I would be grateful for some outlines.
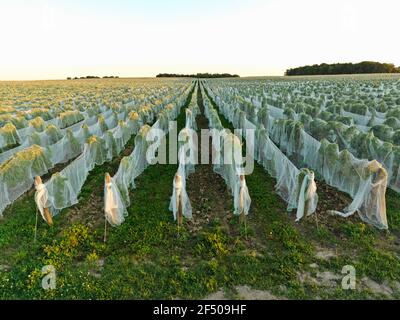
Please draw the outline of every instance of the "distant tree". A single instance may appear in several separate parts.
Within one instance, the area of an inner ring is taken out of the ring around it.
[[[157,77],[180,77],[199,78],[222,78],[239,77],[239,75],[235,74],[230,74],[226,73],[220,74],[200,73],[194,74],[175,74],[161,73],[156,76]]]
[[[75,77],[72,79],[76,80],[77,79],[99,79],[102,77],[97,76],[93,76],[90,75],[83,77],[84,76],[80,77]],[[104,76],[101,78],[107,79],[110,78],[119,78],[119,76]],[[67,80],[71,80],[72,78],[70,77],[68,77]]]
[[[356,64],[350,63],[343,63],[329,64],[323,63],[318,65],[316,64],[309,66],[304,66],[296,68],[289,69],[285,71],[285,75],[289,76],[296,75],[316,75],[339,74],[348,74],[383,73],[400,73],[400,67],[396,68],[394,64],[374,62],[370,61],[364,61]]]

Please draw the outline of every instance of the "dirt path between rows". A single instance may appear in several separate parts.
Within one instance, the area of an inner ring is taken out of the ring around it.
[[[199,150],[198,154],[199,160],[194,173],[189,176],[187,182],[187,192],[191,202],[193,213],[193,221],[190,227],[190,232],[195,233],[201,230],[206,226],[218,220],[224,229],[230,234],[234,231],[229,226],[229,222],[232,217],[232,208],[233,200],[230,192],[227,188],[226,184],[222,177],[213,171],[213,166],[211,160],[211,151],[212,145],[210,137],[209,146],[209,164],[201,164],[200,159],[201,151],[199,142]],[[197,102],[201,112],[196,118],[199,139],[201,129],[209,129],[208,120],[204,114],[204,109],[203,100],[200,88],[197,92]]]

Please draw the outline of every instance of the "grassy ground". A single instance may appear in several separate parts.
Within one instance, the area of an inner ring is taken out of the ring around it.
[[[55,226],[51,229],[40,220],[37,241],[33,242],[35,218],[35,208],[32,191],[17,201],[6,212],[0,224],[0,299],[109,299],[158,299],[220,297],[235,298],[293,298],[298,299],[399,298],[400,261],[399,238],[400,198],[389,190],[387,197],[389,224],[393,226],[390,233],[379,231],[363,223],[356,217],[345,219],[329,216],[321,209],[316,217],[310,217],[299,223],[295,223],[293,215],[286,212],[286,205],[274,191],[275,181],[257,164],[254,173],[246,178],[252,200],[252,206],[248,218],[247,235],[237,218],[232,215],[232,198],[221,179],[212,172],[212,167],[198,166],[188,181],[188,192],[193,198],[201,191],[200,201],[192,200],[194,221],[185,221],[178,238],[176,225],[168,208],[176,165],[155,165],[148,168],[136,180],[136,189],[131,192],[131,204],[126,222],[118,228],[109,228],[107,243],[103,242],[104,219],[102,209],[103,181],[105,172],[115,173],[121,157],[93,170],[85,184],[79,204],[66,210],[55,218]],[[57,290],[41,289],[42,265],[54,264],[57,272]],[[357,281],[356,291],[341,289],[342,269],[345,265],[355,266]],[[320,193],[320,205],[323,209],[335,201],[335,195],[330,188],[326,193]],[[178,128],[184,127],[185,117],[183,109],[178,119]],[[231,128],[230,124],[221,116],[223,126]],[[134,147],[131,139],[127,153]],[[204,119],[198,118],[198,123],[204,123]],[[202,104],[202,96],[197,99]]]

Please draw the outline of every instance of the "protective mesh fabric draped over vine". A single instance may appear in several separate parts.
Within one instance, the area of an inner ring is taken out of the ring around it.
[[[65,162],[75,157],[81,153],[84,143],[84,137],[79,135],[79,131],[74,135],[71,130],[66,132],[66,135],[59,141],[46,147],[42,147],[35,145],[23,149],[14,154],[11,158],[3,163],[0,167],[0,188],[5,191],[0,207],[0,215],[8,205],[12,203],[32,187],[35,176],[40,176],[46,173],[57,164]],[[28,157],[32,157],[36,154],[42,154],[41,159],[47,164],[40,170],[32,170],[37,164],[20,160]],[[19,180],[17,189],[15,186],[14,180],[17,176]],[[25,173],[20,175],[21,171]]]
[[[251,200],[245,179],[243,165],[238,159],[241,159],[242,145],[238,137],[234,134],[226,130],[222,125],[218,113],[209,102],[203,88],[201,86],[206,118],[207,116],[210,129],[215,129],[212,133],[212,145],[213,151],[216,155],[213,161],[213,168],[215,172],[222,176],[228,188],[231,192],[233,197],[234,213],[236,215],[248,215],[250,208]]]
[[[174,220],[177,220],[178,211],[181,207],[181,215],[190,220],[192,217],[192,207],[186,189],[186,180],[189,176],[191,174],[195,172],[195,166],[198,154],[197,147],[195,140],[194,133],[197,131],[196,116],[201,112],[197,104],[197,86],[196,86],[189,105],[185,110],[186,121],[185,126],[179,133],[178,138],[178,169],[173,180],[173,190],[169,206],[169,210],[173,212]]]
[[[91,170],[97,165],[101,165],[105,162],[110,160],[121,152],[131,136],[136,133],[141,117],[141,110],[136,120],[128,119],[127,123],[122,123],[113,130],[106,131],[101,138],[93,135],[88,139],[83,152],[76,160],[59,173],[59,175],[45,184],[49,191],[49,207],[51,207],[53,212],[58,212],[62,209],[73,205],[77,203],[79,194]],[[138,162],[133,171],[133,179],[141,173],[145,168],[143,164],[146,160],[146,152],[148,145],[146,138],[150,128],[146,124],[141,130],[139,138],[134,140],[139,144],[136,144],[132,155],[140,157]],[[121,195],[112,192],[115,188],[113,181],[118,181],[117,177],[116,179],[112,179],[110,187],[105,186],[106,195],[112,194],[112,197],[108,196],[107,201],[108,209],[122,203]],[[157,114],[162,110],[163,104],[154,107],[151,112]],[[112,212],[122,212],[119,217],[124,216],[123,209],[112,208]],[[77,166],[81,167],[79,176],[74,175]],[[158,120],[152,127],[159,128],[161,122]],[[114,224],[113,219],[109,218],[111,224]],[[56,200],[55,195],[60,196]],[[74,193],[69,191],[74,189]],[[152,117],[147,118],[152,120]],[[137,153],[140,149],[140,154]],[[120,219],[114,220],[119,221]]]
[[[274,122],[274,126],[270,134],[276,142],[278,140],[281,147],[288,155],[292,155],[299,162],[305,163],[317,171],[328,184],[338,189],[347,193],[353,198],[353,202],[344,211],[341,215],[347,216],[357,212],[363,220],[381,229],[387,229],[385,195],[387,184],[387,172],[376,160],[370,161],[357,159],[346,149],[340,151],[337,144],[331,143],[324,139],[320,142],[315,139],[298,126],[286,121]],[[339,213],[338,209],[334,212]]]
[[[279,112],[279,108],[268,105],[268,99],[264,99],[261,104],[244,103],[234,95],[238,93],[229,88],[225,90],[222,86],[215,86],[211,92],[222,110],[226,110],[231,120],[235,121],[235,109],[242,111],[246,115],[256,115],[254,118],[259,126],[263,125],[273,141],[298,165],[306,165],[314,170],[330,185],[349,194],[353,198],[353,202],[341,212],[337,210],[332,211],[345,217],[357,212],[364,221],[382,229],[388,229],[386,215],[385,192],[388,179],[394,187],[398,182],[396,169],[390,164],[389,178],[387,172],[381,164],[375,160],[358,159],[350,152],[356,148],[355,140],[349,150],[344,149],[340,151],[338,144],[327,140],[347,142],[351,128],[353,137],[357,136],[360,143],[366,145],[367,153],[371,155],[371,141],[365,138],[356,127],[349,127],[343,124],[337,124],[334,130],[325,127],[326,121],[322,119],[310,120],[305,116],[292,112],[287,108]],[[307,132],[305,128],[321,139],[320,142]],[[375,140],[375,151],[383,146]],[[280,108],[284,104],[274,101]],[[325,118],[327,114],[320,113]],[[336,140],[335,135],[341,139]],[[385,162],[389,162],[390,156]],[[276,94],[275,99],[280,96]],[[236,116],[240,112],[236,111]]]
[[[186,189],[186,179],[189,174],[186,169],[187,169],[184,160],[183,161],[184,146],[183,146],[178,150],[179,155],[178,158],[182,160],[179,163],[178,169],[174,177],[173,182],[173,191],[170,202],[169,206],[169,210],[173,212],[174,220],[177,220],[178,216],[178,208],[181,207],[181,211],[183,216],[188,219],[192,219],[192,209],[190,201]]]
[[[6,206],[10,204],[33,186],[33,178],[36,176],[40,176],[48,172],[52,165],[50,160],[51,156],[48,150],[35,145],[20,152],[8,161],[0,166],[0,213],[2,213],[6,207]]]
[[[5,147],[15,145],[19,143],[20,143],[20,138],[17,131],[16,126],[11,123],[7,123],[2,127],[0,129],[0,150]]]
[[[315,212],[318,201],[318,196],[316,190],[316,184],[314,180],[314,174],[311,170],[305,169],[299,170],[279,149],[270,139],[263,125],[258,128],[251,122],[246,119],[246,113],[233,105],[224,104],[219,97],[214,97],[219,103],[220,109],[223,115],[238,129],[242,129],[242,133],[245,138],[245,130],[255,130],[255,138],[254,145],[249,146],[254,152],[254,159],[262,165],[277,181],[275,188],[277,192],[288,204],[287,210],[291,211],[296,208],[296,221],[300,220],[305,215],[309,215]],[[207,99],[207,105],[212,104]],[[246,142],[251,144],[251,139]]]
[[[27,135],[24,139],[20,138],[21,142],[23,140],[25,141],[19,146],[6,151],[0,154],[0,164],[5,162],[18,152],[25,149],[34,144],[44,147],[56,149],[57,151],[61,151],[66,142],[66,136],[70,130],[82,145],[84,141],[91,134],[97,135],[100,133],[98,129],[97,116],[94,123],[92,119],[88,119],[84,121],[67,128],[61,129],[54,124],[50,124],[41,132],[34,131]],[[108,118],[113,114],[108,111],[104,112],[104,117]],[[88,130],[87,136],[83,136],[82,130]],[[88,123],[92,123],[89,127]]]
[[[107,222],[111,225],[115,227],[120,225],[124,222],[125,218],[128,214],[121,195],[115,180],[111,178],[110,182],[105,182],[104,193],[104,207],[105,215]]]
[[[193,86],[191,85],[177,98],[175,104],[169,104],[157,115],[158,119],[152,126],[145,125],[141,127],[138,134],[135,138],[135,145],[134,149],[130,155],[122,158],[117,173],[111,179],[110,184],[105,183],[105,214],[107,219],[113,227],[120,224],[112,223],[107,216],[112,216],[121,217],[126,215],[126,208],[130,206],[129,190],[135,189],[135,180],[152,162],[151,157],[154,157],[162,142],[162,138],[168,134],[169,126],[169,121],[176,119],[185,103],[188,95]],[[162,136],[156,136],[159,132]],[[153,118],[146,115],[148,119]],[[150,147],[153,152],[149,152]],[[122,223],[123,219],[118,219]]]
[[[131,107],[132,112],[128,113],[125,106],[116,106],[111,109],[104,106],[97,108],[103,113],[97,116],[94,114],[88,117],[82,122],[67,128],[59,129],[55,121],[46,128],[40,120],[34,119],[44,130],[36,136],[39,142],[57,142],[44,146],[38,146],[34,145],[30,147],[28,143],[19,147],[17,153],[10,149],[4,163],[0,167],[0,189],[3,190],[1,198],[0,213],[20,196],[31,188],[33,184],[34,177],[44,175],[57,164],[66,162],[74,158],[75,160],[61,171],[54,174],[51,179],[44,184],[48,191],[48,203],[53,215],[63,208],[75,204],[82,186],[90,170],[95,166],[111,160],[115,156],[121,152],[129,139],[138,129],[143,120],[137,114],[136,110],[148,114],[157,113],[178,96],[187,90],[188,85],[184,84],[177,87],[171,87],[166,91],[160,91],[160,95],[164,100],[157,99],[157,105],[135,105]],[[32,157],[39,153],[46,164],[41,170],[36,170],[37,162],[22,161],[28,153]],[[16,176],[20,177],[18,183],[12,180]],[[78,113],[74,113],[77,120],[81,119]],[[67,125],[71,123],[66,121],[68,117],[64,116],[64,121]],[[20,171],[25,173],[19,176]],[[33,140],[27,138],[28,142]],[[48,135],[45,139],[43,135]]]
[[[263,120],[266,127],[271,128],[277,119],[280,119],[279,123],[292,120],[300,121],[305,131],[318,140],[327,139],[328,141],[337,143],[340,150],[347,149],[354,155],[362,159],[376,160],[380,162],[387,171],[388,175],[388,185],[395,191],[400,192],[400,149],[399,144],[394,140],[396,136],[393,130],[388,126],[375,126],[370,129],[357,126],[350,126],[338,121],[325,121],[314,116],[314,120],[309,120],[302,114],[294,114],[290,119],[282,113],[281,115],[271,112],[274,107],[270,106],[260,110]],[[325,118],[328,112],[325,111]]]

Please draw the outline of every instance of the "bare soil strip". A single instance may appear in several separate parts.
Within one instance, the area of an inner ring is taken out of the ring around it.
[[[213,171],[213,167],[211,159],[212,154],[211,152],[212,146],[210,137],[209,146],[209,164],[201,164],[200,159],[201,151],[199,142],[199,150],[198,154],[199,160],[194,173],[189,176],[187,182],[187,192],[191,202],[193,213],[193,222],[189,227],[190,232],[194,233],[199,231],[205,226],[217,219],[221,222],[222,226],[229,232],[229,221],[232,217],[232,209],[233,199],[222,177]],[[204,106],[200,88],[197,92],[197,100],[201,113],[196,117],[196,121],[198,130],[198,136],[199,138],[201,129],[209,129],[208,121],[204,114]]]

